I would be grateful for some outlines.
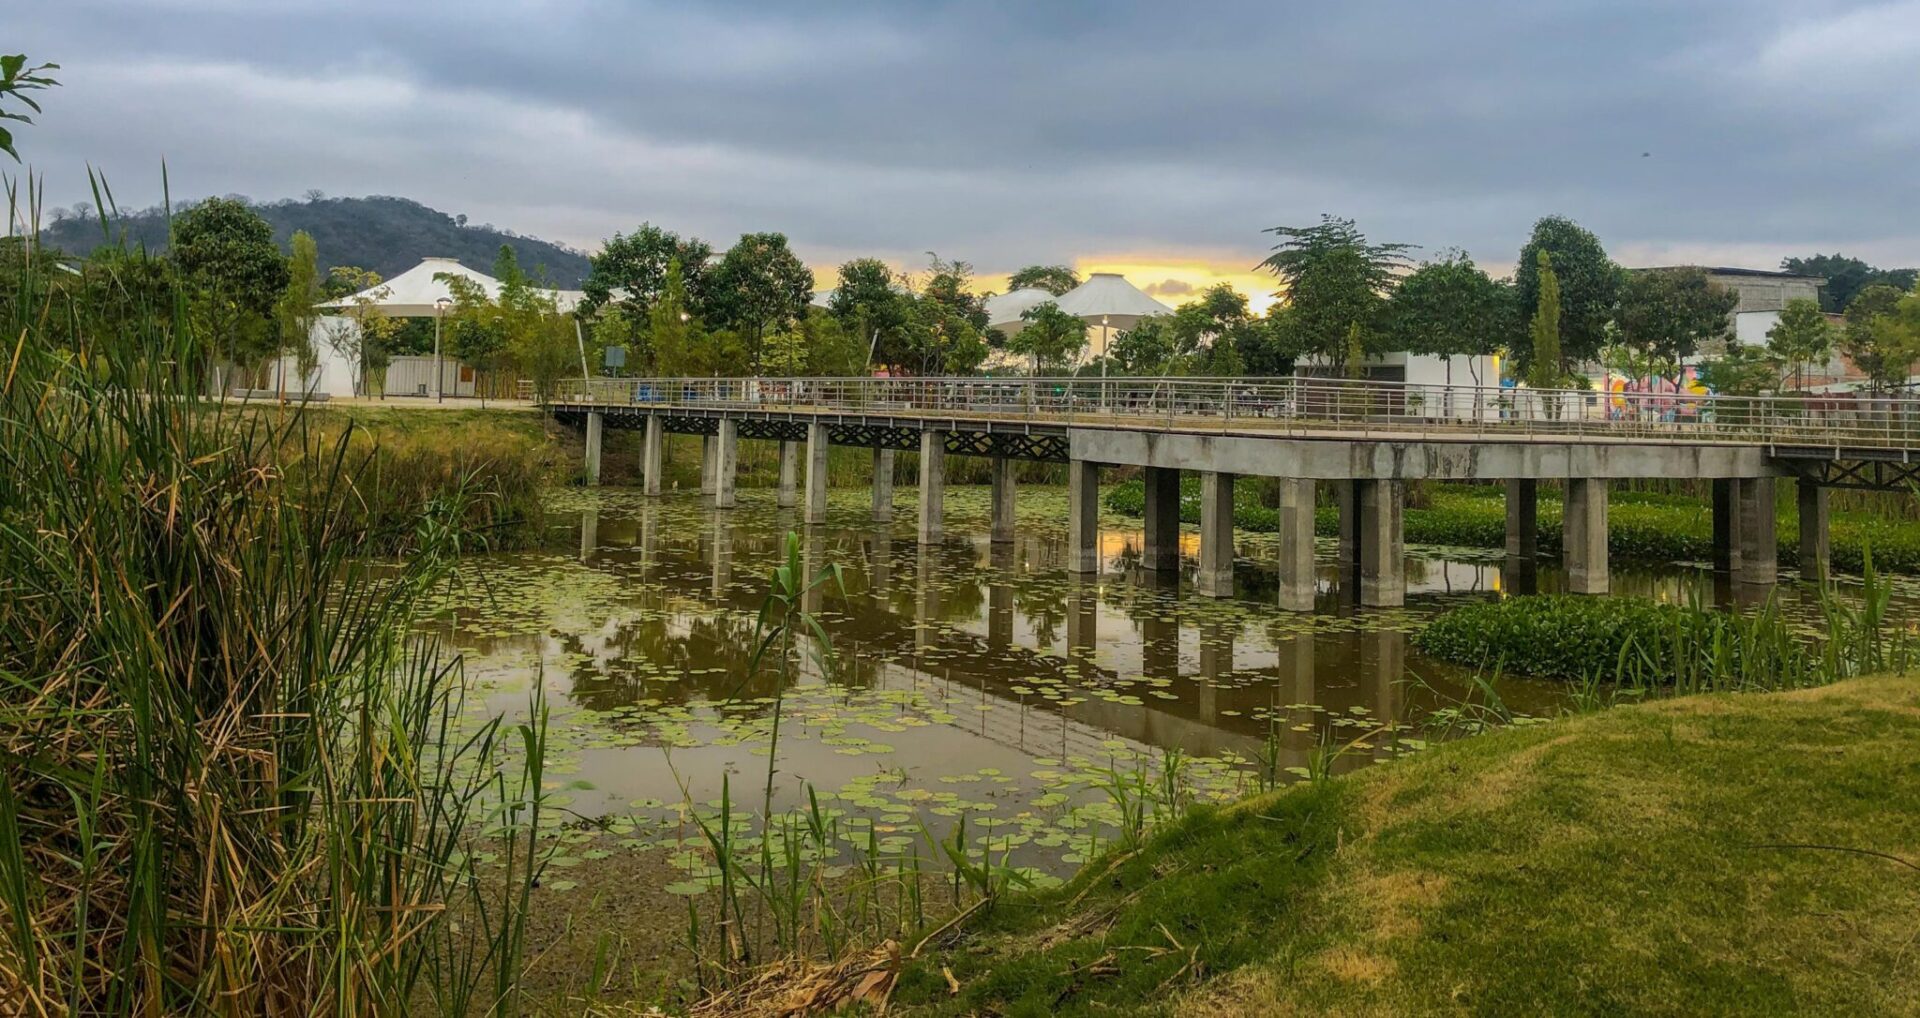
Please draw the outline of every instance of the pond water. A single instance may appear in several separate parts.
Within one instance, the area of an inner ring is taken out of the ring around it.
[[[965,820],[967,840],[1042,880],[1062,876],[1133,826],[1196,801],[1225,801],[1320,766],[1337,773],[1425,746],[1434,710],[1486,694],[1464,670],[1422,657],[1409,639],[1426,618],[1447,607],[1520,587],[1557,590],[1562,578],[1550,563],[1528,576],[1504,567],[1498,552],[1415,547],[1410,552],[1406,608],[1356,609],[1323,541],[1320,610],[1310,615],[1276,609],[1273,539],[1240,534],[1236,599],[1196,597],[1190,574],[1197,533],[1186,531],[1187,573],[1165,579],[1138,571],[1139,521],[1103,518],[1100,576],[1077,579],[1065,572],[1065,490],[1028,485],[1018,495],[1018,539],[991,545],[985,488],[949,488],[946,539],[930,547],[915,541],[913,490],[901,490],[892,526],[869,523],[866,490],[833,491],[829,525],[807,529],[767,491],[741,491],[737,509],[717,511],[692,494],[650,499],[622,490],[570,491],[554,500],[551,527],[539,550],[472,557],[461,571],[463,585],[434,626],[464,657],[474,713],[523,713],[536,683],[552,709],[553,785],[572,825],[564,836],[584,858],[667,848],[689,880],[675,886],[694,894],[712,878],[687,811],[717,812],[725,784],[735,815],[761,806],[776,691],[781,695],[776,810],[814,803],[841,823],[841,838],[884,853],[923,852]],[[807,574],[837,565],[841,580],[806,598],[832,648],[826,655],[814,635],[798,638],[783,679],[777,653],[753,670],[757,616],[790,531],[798,533]],[[1759,596],[1719,587],[1698,563],[1651,569],[1615,568],[1614,591],[1673,599]],[[1506,706],[1525,715],[1552,715],[1566,694],[1559,683],[1506,679],[1492,685]],[[1791,615],[1811,619],[1813,603],[1785,583],[1779,589]]]

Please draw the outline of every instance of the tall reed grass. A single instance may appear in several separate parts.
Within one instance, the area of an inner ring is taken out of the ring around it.
[[[17,262],[0,373],[0,802],[0,1013],[43,1015],[125,1014],[342,1015],[512,1011],[516,926],[492,924],[484,937],[452,935],[448,911],[489,907],[500,881],[477,876],[466,855],[487,805],[501,730],[496,722],[463,727],[459,664],[408,634],[422,597],[444,580],[477,492],[459,482],[403,519],[355,512],[352,505],[380,483],[351,432],[322,439],[298,415],[234,410],[200,396],[208,348],[180,306],[140,306],[110,329],[88,331],[88,318],[24,259]],[[37,221],[37,195],[8,187],[13,222]],[[492,970],[504,978],[482,986],[474,974]],[[144,269],[145,254],[128,251],[125,263]]]

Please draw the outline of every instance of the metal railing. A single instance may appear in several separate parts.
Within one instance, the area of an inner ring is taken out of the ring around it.
[[[1476,437],[1494,440],[1571,437],[1629,442],[1668,442],[1920,450],[1920,400],[1857,394],[1761,397],[1434,385],[1314,378],[1007,378],[971,377],[861,378],[698,378],[574,379],[560,381],[547,405],[717,410],[732,409],[810,414],[890,415],[1227,434]]]

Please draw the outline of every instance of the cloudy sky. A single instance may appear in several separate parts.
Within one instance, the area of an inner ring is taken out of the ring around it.
[[[156,201],[163,157],[176,195],[391,194],[586,249],[645,220],[724,243],[745,230],[783,230],[816,266],[871,253],[917,268],[929,250],[973,262],[984,277],[1038,260],[1112,269],[1169,293],[1219,277],[1265,288],[1245,271],[1264,254],[1263,226],[1312,222],[1323,211],[1353,217],[1373,238],[1460,249],[1504,272],[1536,217],[1561,212],[1589,225],[1626,264],[1696,261],[1772,268],[1784,254],[1840,249],[1885,264],[1920,262],[1920,3],[1813,0],[1515,0],[1307,3],[857,2],[653,4],[612,0],[471,0],[458,4],[297,0],[13,0],[4,47],[64,66],[42,122],[18,138],[56,205],[86,199],[85,165],[105,168],[123,205]]]

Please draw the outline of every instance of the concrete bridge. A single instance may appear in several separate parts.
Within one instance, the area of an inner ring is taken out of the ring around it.
[[[1712,481],[1715,566],[1744,584],[1776,581],[1775,491],[1782,478],[1797,484],[1802,572],[1823,576],[1828,562],[1828,489],[1835,487],[1899,490],[1920,479],[1920,400],[1630,394],[1372,383],[1325,379],[747,378],[743,379],[600,379],[563,382],[544,406],[557,419],[585,430],[587,482],[597,485],[605,428],[641,431],[644,491],[660,494],[665,433],[703,435],[702,489],[721,509],[734,505],[738,443],[743,439],[780,443],[779,505],[802,505],[808,525],[825,522],[828,448],[839,444],[873,450],[873,520],[891,520],[894,453],[919,452],[919,538],[931,542],[942,535],[946,456],[981,456],[992,462],[992,540],[1010,542],[1014,533],[1014,460],[1066,463],[1069,481],[1069,568],[1078,573],[1097,572],[1098,484],[1102,467],[1139,467],[1145,481],[1144,566],[1169,572],[1179,567],[1180,473],[1198,473],[1202,503],[1196,589],[1205,596],[1232,596],[1234,484],[1242,475],[1275,478],[1280,487],[1280,607],[1305,611],[1314,607],[1314,509],[1317,486],[1332,485],[1340,508],[1340,557],[1357,572],[1360,604],[1398,606],[1405,597],[1403,510],[1408,480],[1497,481],[1507,485],[1507,553],[1522,562],[1535,557],[1537,485],[1551,479],[1565,484],[1563,559],[1569,590],[1607,593],[1607,486],[1612,480],[1694,478]]]

